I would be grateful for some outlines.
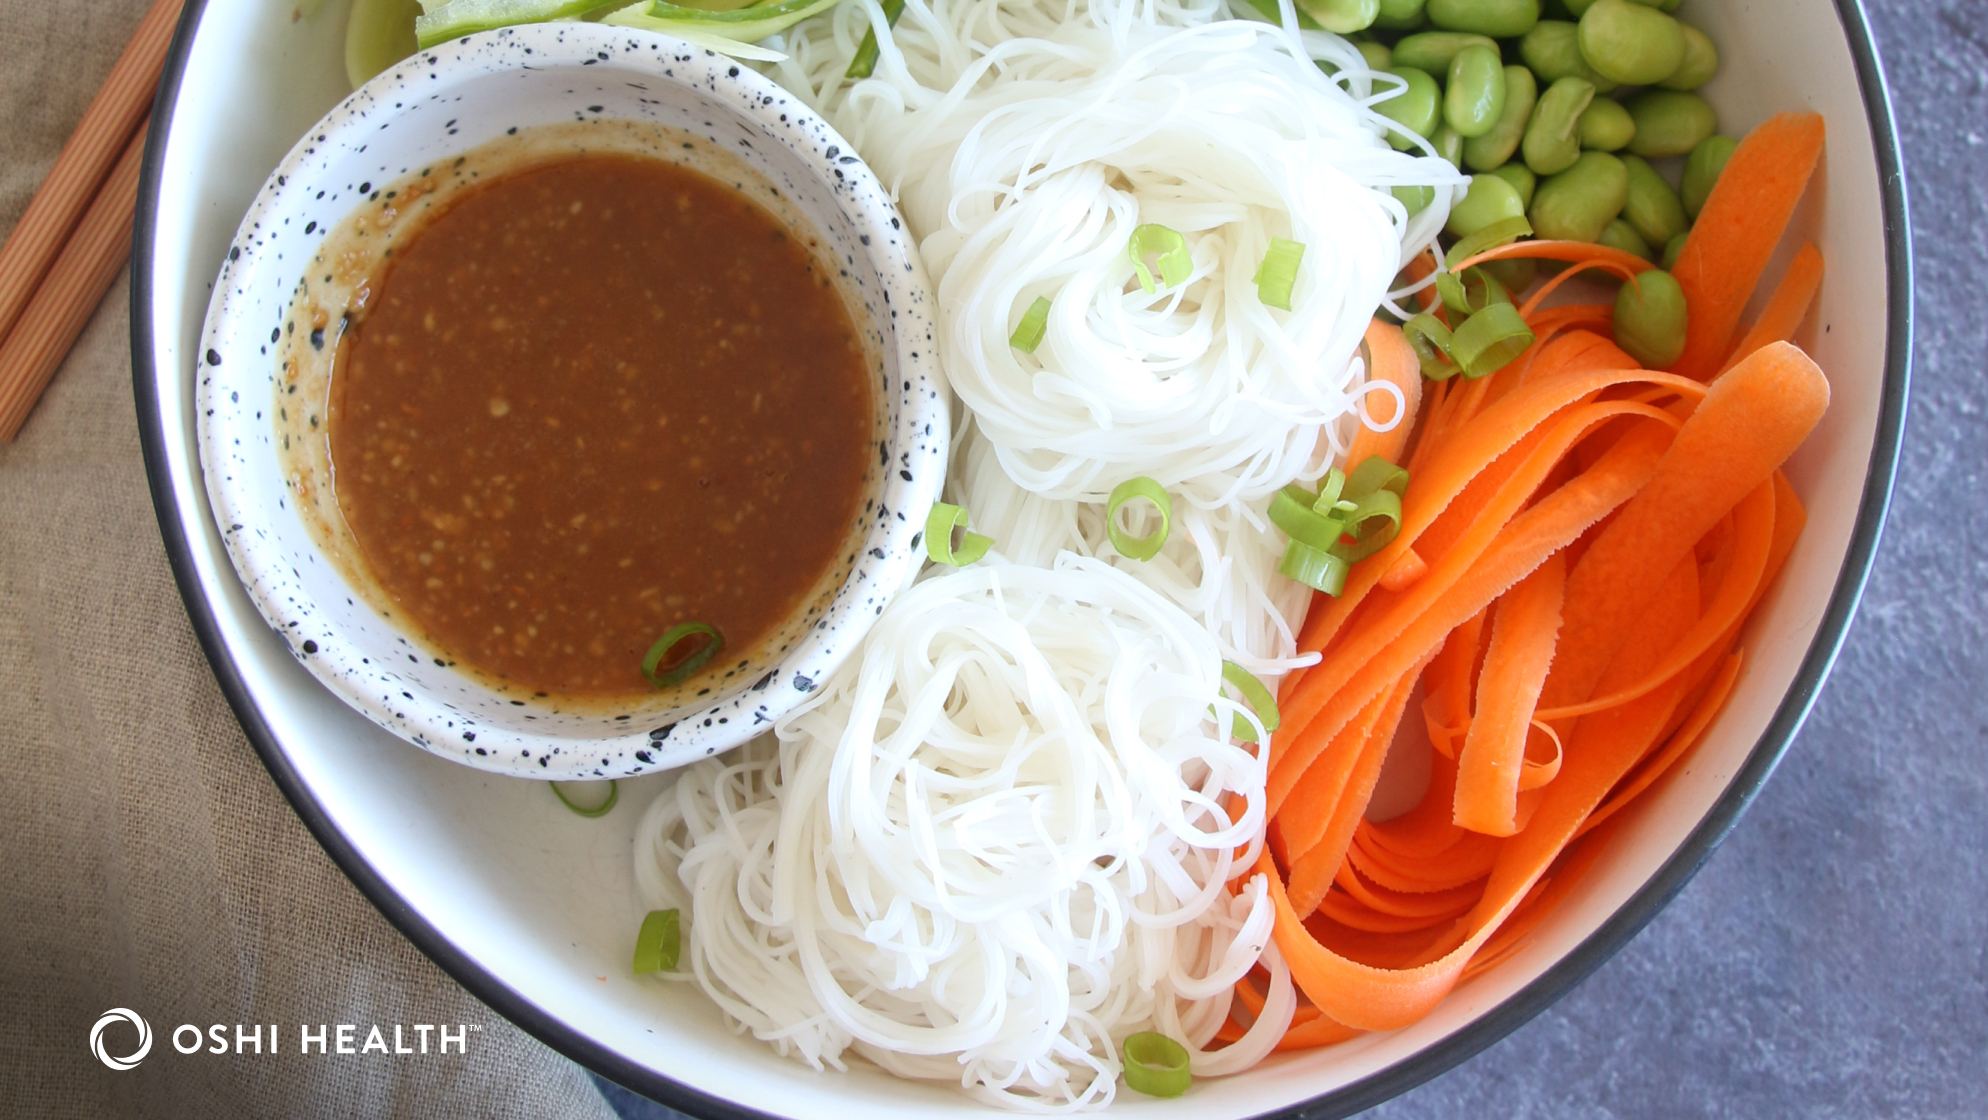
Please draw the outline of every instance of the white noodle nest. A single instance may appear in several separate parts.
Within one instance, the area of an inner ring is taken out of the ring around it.
[[[1210,635],[1154,592],[1104,562],[1065,554],[1045,568],[994,564],[936,572],[901,594],[850,661],[807,704],[739,753],[693,765],[647,812],[636,841],[637,879],[651,907],[678,907],[688,918],[683,966],[738,1027],[809,1064],[840,1068],[849,1047],[899,1076],[954,1082],[985,1102],[1031,1111],[1064,1111],[1108,1104],[1120,1070],[1117,1046],[1134,1031],[1157,1030],[1189,1044],[1196,1074],[1237,1072],[1266,1055],[1288,1025],[1296,999],[1268,941],[1273,914],[1260,876],[1232,894],[1227,880],[1251,865],[1263,833],[1263,761],[1217,731],[1246,708],[1221,696],[1220,655]],[[1202,1052],[1229,1013],[1232,987],[1262,956],[1273,972],[1272,1007],[1240,1043]],[[1230,818],[1230,795],[1241,795],[1243,812]]]

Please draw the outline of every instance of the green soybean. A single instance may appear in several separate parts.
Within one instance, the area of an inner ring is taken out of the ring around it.
[[[1405,36],[1396,43],[1394,49],[1394,61],[1397,66],[1412,67],[1430,74],[1447,74],[1455,55],[1465,46],[1480,45],[1496,51],[1497,43],[1485,35],[1450,31],[1431,31]]]
[[[1675,362],[1684,349],[1687,324],[1686,302],[1680,286],[1669,272],[1657,269],[1641,272],[1634,282],[1625,282],[1618,293],[1614,306],[1613,331],[1616,344],[1647,368],[1660,370]]]
[[[1529,168],[1539,175],[1553,175],[1570,167],[1580,155],[1580,144],[1577,129],[1579,118],[1593,100],[1596,91],[1591,84],[1581,78],[1565,77],[1554,82],[1539,97],[1523,137],[1522,148],[1524,159]]]
[[[1685,43],[1680,23],[1663,12],[1626,0],[1598,0],[1580,17],[1578,43],[1586,63],[1606,77],[1626,85],[1648,85],[1662,80],[1677,70],[1684,57]]]
[[[1737,141],[1729,136],[1713,135],[1704,139],[1691,149],[1683,169],[1681,183],[1681,200],[1686,213],[1695,220],[1718,178],[1737,146]]]
[[[1326,30],[1341,35],[1363,30],[1372,25],[1379,12],[1379,0],[1296,0],[1297,9],[1310,17]]]
[[[1618,84],[1604,77],[1587,64],[1579,49],[1577,25],[1571,22],[1542,19],[1520,42],[1520,56],[1540,81],[1549,84],[1565,77],[1579,77],[1591,83],[1598,93],[1608,93],[1617,88]]]
[[[1605,152],[1584,152],[1569,168],[1540,182],[1529,210],[1529,219],[1537,236],[1543,239],[1561,239],[1596,242],[1607,227],[1620,213],[1626,199],[1628,174],[1620,159]]]
[[[1439,85],[1429,73],[1418,68],[1398,64],[1400,51],[1396,50],[1397,64],[1384,72],[1406,81],[1406,87],[1400,94],[1374,104],[1375,111],[1399,124],[1418,137],[1428,137],[1433,133],[1440,117],[1441,98]],[[1398,130],[1390,130],[1387,140],[1397,150],[1412,150],[1418,146],[1414,139]]]
[[[1499,221],[1525,217],[1526,206],[1518,191],[1503,178],[1489,174],[1472,175],[1466,197],[1452,207],[1445,229],[1452,237],[1463,238]]]
[[[1650,246],[1628,222],[1618,218],[1606,226],[1597,240],[1599,244],[1615,248],[1632,254],[1655,264],[1655,253]]]
[[[1506,91],[1504,108],[1492,128],[1481,136],[1467,139],[1464,145],[1464,160],[1467,165],[1476,171],[1489,171],[1506,165],[1518,148],[1537,99],[1537,86],[1532,72],[1524,66],[1514,65],[1503,68]]]
[[[1667,180],[1644,160],[1634,155],[1620,157],[1629,173],[1629,184],[1622,216],[1650,246],[1661,246],[1688,229],[1689,222],[1680,199]]]
[[[1563,5],[1572,19],[1577,20],[1592,6],[1595,0],[1564,0]]]
[[[1522,292],[1532,284],[1538,273],[1538,263],[1530,258],[1509,258],[1484,263],[1477,266],[1499,282],[1510,292]]]
[[[1461,137],[1472,138],[1483,135],[1495,125],[1503,112],[1507,94],[1504,69],[1498,51],[1473,43],[1459,50],[1453,58],[1448,71],[1444,101],[1444,117],[1447,124]]]
[[[1424,209],[1433,202],[1435,194],[1434,188],[1427,185],[1415,185],[1413,186],[1397,186],[1390,188],[1390,193],[1401,202],[1411,217]]]
[[[1508,38],[1522,35],[1536,24],[1540,16],[1539,0],[1427,0],[1427,13],[1430,23],[1439,28],[1477,33],[1499,38]]]
[[[1716,115],[1708,102],[1694,93],[1652,89],[1636,96],[1627,103],[1628,110],[1635,122],[1636,132],[1628,147],[1631,153],[1648,158],[1686,155],[1716,131]]]
[[[1577,135],[1582,148],[1603,151],[1617,151],[1628,145],[1635,134],[1636,126],[1628,111],[1619,102],[1605,98],[1595,98],[1583,112],[1577,122]]]
[[[1431,145],[1437,154],[1454,165],[1461,165],[1464,140],[1447,123],[1439,126],[1430,138]]]
[[[1521,162],[1512,162],[1492,170],[1488,174],[1504,179],[1518,194],[1521,200],[1522,209],[1529,209],[1537,187],[1537,176]]]
[[[1426,21],[1425,0],[1380,0],[1379,12],[1373,26],[1377,28],[1396,30],[1411,30],[1423,26]]]
[[[1696,28],[1679,22],[1686,44],[1683,58],[1675,72],[1656,84],[1665,89],[1687,91],[1695,89],[1711,79],[1717,72],[1719,61],[1717,49],[1709,37]]]
[[[1671,238],[1666,244],[1662,256],[1661,267],[1667,271],[1673,270],[1682,252],[1688,237],[1688,233],[1681,233]]]
[[[1386,70],[1393,65],[1392,50],[1383,43],[1363,41],[1355,44],[1369,69],[1376,70]]]

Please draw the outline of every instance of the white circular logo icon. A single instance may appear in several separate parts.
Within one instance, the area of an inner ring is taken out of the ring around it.
[[[113,1008],[104,1013],[91,1029],[89,1039],[92,1051],[102,1063],[114,1071],[125,1071],[136,1067],[148,1053],[152,1044],[152,1032],[148,1022],[136,1012],[126,1008]],[[112,1024],[120,1021],[127,1022],[138,1029],[139,1043],[135,1051],[122,1058],[113,1057],[106,1049],[103,1038],[106,1028]]]

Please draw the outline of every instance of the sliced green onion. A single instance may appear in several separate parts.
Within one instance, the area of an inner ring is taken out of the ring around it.
[[[1454,332],[1450,354],[1468,378],[1480,378],[1501,369],[1533,344],[1536,337],[1514,306],[1507,304],[1493,304],[1470,316]]]
[[[1436,285],[1442,300],[1453,316],[1459,318],[1473,314],[1496,302],[1512,303],[1510,293],[1499,281],[1480,268],[1472,268],[1460,273],[1445,272],[1438,276]]]
[[[1268,249],[1253,279],[1259,290],[1259,300],[1266,305],[1290,311],[1292,295],[1300,262],[1305,249],[1303,243],[1273,236]]]
[[[991,538],[967,531],[968,513],[963,507],[935,501],[927,519],[924,537],[927,554],[933,561],[953,566],[963,566],[974,563],[983,557],[991,546]],[[955,546],[954,535],[957,531],[960,535],[959,543]]]
[[[1166,490],[1150,477],[1141,476],[1124,481],[1114,488],[1109,497],[1107,512],[1107,529],[1110,542],[1120,554],[1134,560],[1147,561],[1160,552],[1170,534],[1171,502]],[[1143,498],[1152,504],[1158,512],[1160,523],[1157,530],[1142,537],[1134,537],[1120,526],[1119,511],[1124,504],[1136,498]]]
[[[1153,274],[1145,259],[1149,255],[1157,255],[1161,282],[1167,287],[1177,287],[1186,281],[1192,272],[1192,258],[1185,239],[1179,232],[1163,225],[1145,224],[1135,228],[1129,241],[1128,252],[1143,291],[1150,294],[1158,290]]]
[[[880,49],[873,24],[867,31],[845,74],[846,79],[864,79],[872,76]],[[894,27],[904,8],[905,0],[883,0],[882,10],[887,26]]]
[[[1242,698],[1256,714],[1266,733],[1277,730],[1282,720],[1273,695],[1255,676],[1238,664],[1224,660],[1222,672],[1223,679],[1238,690]],[[1232,737],[1247,742],[1256,742],[1255,728],[1239,715],[1233,717]]]
[[[1312,507],[1319,512],[1329,511],[1340,501],[1348,484],[1348,477],[1337,467],[1329,468],[1326,475],[1321,481],[1321,487]]]
[[[1533,229],[1523,216],[1515,216],[1494,222],[1458,240],[1448,252],[1445,259],[1448,266],[1453,268],[1460,262],[1487,250],[1533,234]]]
[[[1347,478],[1344,494],[1355,500],[1378,491],[1390,491],[1404,498],[1410,477],[1407,470],[1380,456],[1371,456],[1356,466]]]
[[[1179,1042],[1155,1032],[1138,1032],[1128,1037],[1122,1047],[1127,1087],[1149,1096],[1168,1098],[1182,1096],[1192,1084],[1188,1052]]]
[[[637,936],[632,965],[633,974],[642,975],[675,970],[679,961],[681,944],[679,910],[673,909],[649,911],[644,917]]]
[[[1451,360],[1450,353],[1454,338],[1449,328],[1433,315],[1425,312],[1409,319],[1402,327],[1405,337],[1417,355],[1424,376],[1433,380],[1446,380],[1460,371]]]
[[[1319,513],[1314,506],[1318,497],[1294,485],[1283,488],[1273,497],[1268,513],[1271,521],[1291,538],[1321,550],[1332,549],[1346,529],[1344,519]]]
[[[1392,541],[1399,532],[1402,520],[1401,497],[1390,490],[1377,490],[1362,497],[1347,517],[1347,535],[1354,539],[1350,544],[1342,540],[1332,551],[1350,564],[1358,562],[1378,551]]]
[[[538,23],[580,16],[622,4],[626,0],[450,0],[440,5],[423,5],[425,13],[415,18],[414,27],[419,48],[425,49],[468,34],[521,24]]]
[[[571,811],[577,815],[590,819],[602,817],[612,810],[618,799],[618,783],[610,778],[607,782],[608,790],[607,797],[599,805],[588,807],[577,804],[570,798],[562,787],[572,785],[598,786],[599,782],[583,782],[567,783],[554,781],[548,783],[559,800]]]
[[[1296,539],[1287,542],[1284,555],[1278,567],[1280,573],[1298,582],[1335,597],[1342,592],[1351,567],[1350,562],[1335,553],[1315,548]]]
[[[1047,298],[1038,296],[1025,313],[1009,339],[1012,347],[1025,353],[1034,353],[1046,334],[1046,323],[1051,304]]]
[[[671,627],[650,647],[641,664],[642,672],[655,688],[664,689],[683,683],[715,656],[723,646],[723,639],[716,629],[702,622],[687,622]],[[658,673],[662,660],[669,652],[687,639],[699,635],[707,636],[709,640],[665,671]]]

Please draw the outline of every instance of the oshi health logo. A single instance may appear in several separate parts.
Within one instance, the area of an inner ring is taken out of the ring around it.
[[[89,1041],[93,1054],[112,1071],[126,1071],[136,1067],[150,1051],[153,1041],[152,1029],[147,1021],[136,1012],[125,1008],[114,1008],[105,1012],[92,1027],[89,1034]],[[135,1028],[138,1036],[137,1048],[123,1057],[112,1056],[105,1040],[107,1028],[119,1023],[126,1023]]]

